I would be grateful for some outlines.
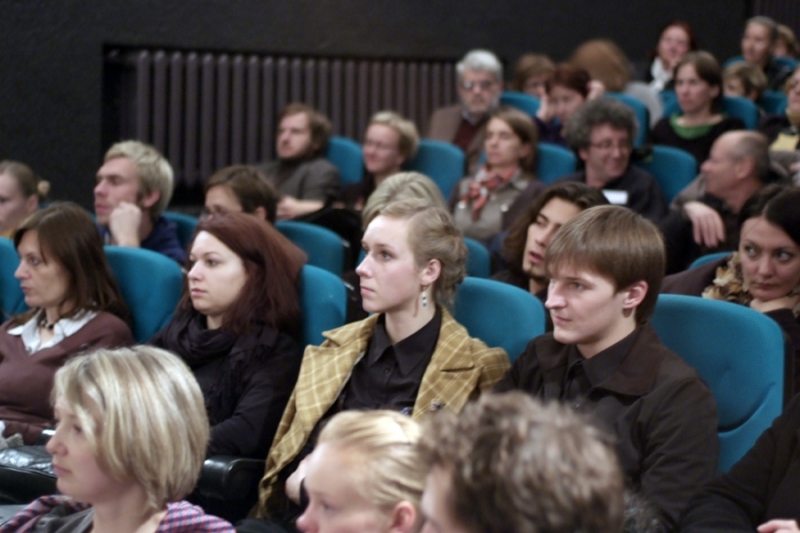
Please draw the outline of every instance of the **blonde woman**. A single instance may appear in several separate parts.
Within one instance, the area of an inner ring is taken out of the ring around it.
[[[196,532],[234,533],[231,525],[182,500],[195,486],[204,460],[209,434],[209,427],[199,386],[186,365],[169,352],[151,347],[138,346],[113,350],[103,349],[72,359],[56,375],[52,398],[57,421],[56,432],[47,445],[58,480],[57,487],[63,495],[45,496],[29,505],[0,530],[4,533],[43,531],[54,533],[112,532],[117,533],[192,533]]]
[[[366,531],[381,533],[406,533],[418,531],[421,524],[420,501],[427,471],[416,447],[420,434],[419,424],[409,417],[393,411],[378,410],[362,412],[354,411],[342,412],[333,417],[320,434],[316,448],[309,457],[304,486],[308,496],[308,505],[296,525],[302,532],[335,531],[342,533],[360,533]]]

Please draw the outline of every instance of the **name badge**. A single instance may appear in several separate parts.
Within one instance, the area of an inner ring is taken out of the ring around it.
[[[601,191],[606,198],[611,204],[618,205],[627,205],[629,196],[628,192],[623,190],[615,190],[605,189]]]

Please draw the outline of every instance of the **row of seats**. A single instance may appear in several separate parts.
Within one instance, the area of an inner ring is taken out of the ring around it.
[[[695,367],[712,390],[719,409],[719,432],[721,443],[720,470],[726,470],[746,452],[760,434],[781,411],[784,398],[784,375],[793,375],[792,369],[786,369],[786,346],[779,326],[766,316],[744,306],[687,296],[661,295],[658,301],[652,322],[663,342]],[[454,305],[454,317],[474,336],[490,345],[503,347],[513,360],[533,338],[545,331],[545,311],[541,302],[527,291],[492,280],[469,277],[458,288]],[[145,341],[169,320],[182,291],[183,277],[176,264],[160,255],[144,250],[106,246],[106,253],[132,313],[134,334],[138,342]],[[302,271],[300,287],[304,340],[305,344],[318,344],[323,341],[322,332],[343,325],[345,321],[346,297],[343,282],[334,274],[307,264]],[[8,297],[18,285],[17,280],[7,277],[19,259],[9,261],[6,254],[0,289],[5,312]],[[13,249],[8,239],[0,239],[0,250]]]

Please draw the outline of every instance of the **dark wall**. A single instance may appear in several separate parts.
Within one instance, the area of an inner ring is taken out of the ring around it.
[[[69,198],[90,206],[93,177],[102,156],[101,127],[103,50],[106,45],[137,45],[336,56],[375,57],[456,58],[472,47],[489,47],[509,63],[526,51],[545,51],[557,60],[564,59],[579,42],[594,37],[608,37],[617,41],[632,59],[641,59],[656,40],[660,25],[675,17],[685,18],[696,28],[702,46],[723,58],[737,53],[738,41],[747,6],[746,0],[650,0],[646,2],[585,0],[507,0],[499,3],[482,0],[288,0],[157,0],[3,0],[0,28],[4,44],[0,62],[0,157],[24,160],[53,184],[52,198]]]

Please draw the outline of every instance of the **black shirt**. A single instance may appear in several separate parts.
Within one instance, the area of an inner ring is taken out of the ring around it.
[[[337,403],[342,410],[359,409],[375,409],[386,408],[401,411],[407,414],[412,412],[422,378],[436,346],[441,325],[441,312],[438,308],[433,318],[418,331],[393,346],[385,329],[385,314],[379,318],[365,354],[356,365]]]
[[[571,346],[567,358],[567,369],[562,386],[561,400],[572,400],[572,405],[577,408],[583,403],[582,399],[588,395],[592,388],[606,381],[614,372],[631,349],[636,338],[635,334],[631,333],[623,339],[588,359],[582,356],[576,346]]]

